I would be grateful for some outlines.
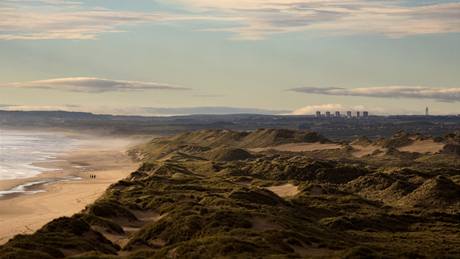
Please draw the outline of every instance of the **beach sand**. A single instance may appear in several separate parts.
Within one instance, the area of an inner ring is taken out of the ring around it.
[[[48,171],[32,178],[0,181],[0,190],[7,190],[22,184],[38,181],[46,181],[51,183],[40,186],[34,186],[35,190],[43,190],[44,192],[32,194],[16,194],[0,198],[0,244],[4,243],[17,234],[24,234],[33,233],[45,224],[54,219],[63,216],[70,216],[79,212],[102,195],[108,186],[126,177],[137,168],[138,164],[132,161],[125,152],[128,148],[142,141],[138,139],[115,139],[105,138],[101,139],[89,138],[82,140],[77,149],[70,150],[55,160],[36,164],[41,167],[48,168],[59,168],[54,171]],[[89,178],[90,174],[96,175],[96,179]],[[70,176],[75,180],[69,180]],[[77,180],[74,178],[82,178]]]

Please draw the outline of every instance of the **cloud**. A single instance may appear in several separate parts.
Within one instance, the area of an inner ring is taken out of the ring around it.
[[[47,40],[51,39],[84,40],[89,40],[96,39],[100,34],[109,33],[121,32],[127,29],[126,26],[131,26],[145,24],[155,24],[177,22],[181,21],[212,20],[216,18],[191,14],[185,15],[176,13],[156,12],[144,12],[112,10],[104,8],[94,8],[84,7],[78,2],[73,2],[54,0],[44,0],[14,1],[10,0],[5,2],[0,3],[0,40]]]
[[[79,92],[96,93],[123,91],[136,91],[159,90],[189,90],[189,88],[180,87],[152,82],[131,81],[119,80],[113,80],[89,77],[74,77],[72,78],[63,78],[44,80],[25,82],[20,82],[0,84],[0,87],[23,88],[51,89],[56,90]]]
[[[0,17],[3,17],[0,21],[0,39],[5,40],[33,40],[56,39],[93,39],[101,33],[119,31],[118,27],[127,24],[135,24],[145,20],[146,18],[136,17],[135,14],[123,12],[114,12],[106,10],[68,10],[62,6],[57,9],[48,9],[43,10],[38,8],[4,7],[0,7]],[[153,20],[153,17],[148,18]]]
[[[391,1],[375,0],[276,0],[272,1],[258,0],[161,0],[167,5],[173,3],[181,5],[183,11],[165,11],[145,12],[107,9],[103,7],[88,7],[77,1],[45,0],[4,0],[0,4],[0,40],[76,39],[94,39],[103,33],[124,31],[129,26],[144,24],[187,23],[201,21],[203,30],[233,33],[235,39],[260,40],[274,34],[311,31],[329,34],[378,34],[390,37],[403,37],[413,35],[460,32],[460,2],[456,1],[437,3],[421,3],[414,0],[395,0]]]
[[[7,111],[78,111],[80,107],[79,106],[71,105],[0,105],[0,110]]]
[[[334,95],[335,96],[357,96],[370,97],[393,98],[403,98],[426,99],[435,99],[444,102],[460,102],[460,88],[439,88],[415,86],[388,86],[386,87],[350,88],[352,89],[333,87],[304,87],[289,89],[291,91],[309,94]]]
[[[213,11],[225,15],[241,18],[240,24],[224,28],[215,28],[216,31],[227,31],[237,34],[237,38],[244,39],[262,39],[273,34],[304,31],[318,31],[336,34],[379,34],[391,37],[401,37],[413,35],[456,32],[460,31],[460,2],[436,3],[426,3],[422,5],[416,1],[406,1],[398,0],[392,1],[350,0],[276,0],[272,1],[258,0],[177,0],[175,1],[207,12]]]
[[[345,110],[344,106],[340,104],[322,104],[320,105],[310,105],[306,106],[296,109],[291,112],[292,115],[310,115],[315,114],[316,111],[322,111],[320,112],[330,111],[334,112],[335,111]]]

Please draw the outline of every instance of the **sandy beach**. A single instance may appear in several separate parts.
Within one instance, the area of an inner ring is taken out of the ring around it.
[[[137,168],[138,164],[132,161],[126,153],[130,147],[142,141],[138,139],[108,138],[83,138],[77,148],[71,150],[51,161],[45,161],[35,165],[45,168],[58,169],[51,171],[47,171],[35,177],[23,179],[7,180],[0,181],[0,190],[4,191],[25,184],[33,182],[44,182],[40,185],[33,186],[31,190],[39,192],[31,194],[16,194],[0,197],[0,244],[4,243],[17,234],[23,234],[32,233],[53,219],[63,216],[70,216],[82,210],[88,204],[100,197],[109,185],[127,176]],[[95,179],[90,178],[90,175],[96,175]]]

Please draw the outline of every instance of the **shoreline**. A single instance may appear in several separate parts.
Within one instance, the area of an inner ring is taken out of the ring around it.
[[[79,212],[102,195],[108,186],[126,177],[138,168],[138,163],[134,162],[126,153],[129,148],[147,139],[145,138],[121,138],[89,136],[82,136],[77,147],[70,149],[50,160],[32,164],[45,170],[34,177],[8,180],[0,180],[0,191],[6,191],[23,187],[27,192],[7,193],[0,197],[0,245],[4,244],[11,238],[18,234],[31,234],[53,219],[64,216],[70,216]],[[95,179],[89,177],[96,174]],[[50,168],[53,171],[45,171]]]

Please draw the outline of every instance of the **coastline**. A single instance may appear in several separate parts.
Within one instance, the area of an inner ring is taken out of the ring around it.
[[[64,216],[70,216],[79,212],[102,195],[109,185],[126,177],[138,167],[138,163],[134,162],[126,153],[129,148],[145,140],[145,138],[130,138],[92,137],[84,136],[77,147],[69,150],[54,159],[33,164],[44,169],[44,172],[36,176],[28,178],[8,180],[0,180],[0,190],[5,191],[22,186],[32,185],[25,189],[30,192],[8,194],[0,197],[0,245],[6,242],[15,235],[32,233],[53,219]],[[95,179],[89,177],[96,174]],[[51,171],[45,171],[48,167]]]

